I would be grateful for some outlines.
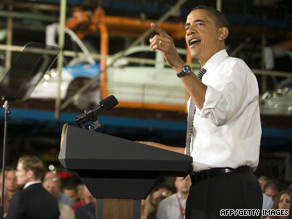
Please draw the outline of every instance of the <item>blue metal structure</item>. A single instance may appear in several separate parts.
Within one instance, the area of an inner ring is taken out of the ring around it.
[[[163,141],[167,142],[171,139],[176,138],[183,146],[185,139],[186,125],[185,121],[164,120],[139,118],[115,116],[101,115],[97,118],[102,125],[102,127],[96,131],[114,135],[115,135],[121,132],[121,130],[126,130],[127,135],[135,134],[142,139]],[[50,111],[31,110],[23,109],[11,108],[9,118],[9,123],[12,127],[14,125],[25,124],[36,125],[36,127],[41,127],[43,123],[47,127],[55,129],[56,133],[61,133],[61,126],[66,123],[77,126],[73,120],[80,114],[72,113],[61,113],[59,122],[55,120],[54,112]],[[292,129],[286,128],[284,129],[263,127],[262,136],[261,147],[267,149],[277,147],[277,149],[286,150],[291,150],[292,140]],[[0,109],[0,115],[4,115],[4,109]],[[1,121],[3,121],[2,116],[1,117]],[[134,135],[132,138],[135,139]]]

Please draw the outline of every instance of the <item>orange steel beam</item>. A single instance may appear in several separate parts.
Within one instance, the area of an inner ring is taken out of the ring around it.
[[[87,12],[83,11],[77,11],[73,12],[73,17],[67,20],[66,27],[67,27],[76,31],[81,35],[85,35],[91,32],[96,32],[95,28],[91,26],[92,22],[96,23],[99,22],[103,23],[107,26],[109,35],[111,36],[132,37],[138,37],[148,29],[149,29],[151,23],[156,21],[154,20],[143,20],[135,18],[131,18],[112,16],[106,16],[102,8],[97,8],[94,12],[91,18],[91,23],[89,20]],[[164,29],[165,29],[167,33],[177,40],[185,38],[185,24],[182,22],[164,22],[159,25]]]
[[[100,32],[101,36],[100,45],[100,52],[102,56],[102,57],[100,60],[100,72],[101,70],[100,79],[100,87],[103,98],[107,97],[108,95],[108,90],[106,84],[107,79],[106,68],[106,55],[108,55],[108,33],[106,25],[102,23],[99,23],[98,25]]]
[[[138,37],[146,31],[154,20],[149,20],[143,21],[139,19],[122,17],[106,16],[102,8],[97,8],[91,18],[91,21],[88,17],[87,12],[78,10],[73,13],[73,17],[66,22],[66,27],[75,30],[76,34],[81,38],[85,37],[88,33],[95,33],[99,32],[101,37],[100,47],[100,51],[101,55],[108,55],[108,40],[109,36],[132,37]],[[142,103],[134,102],[120,101],[118,107],[143,108],[149,109],[164,110],[179,111],[186,112],[186,106],[176,105],[172,105],[152,103]],[[173,23],[169,22],[164,22],[159,25],[172,37],[177,40],[185,38],[185,24],[182,22]],[[100,76],[100,86],[103,99],[108,96],[107,82],[106,71],[102,71],[106,68],[106,58],[101,58],[100,63],[100,68],[102,72]],[[192,63],[192,59],[188,50],[186,63]]]
[[[100,55],[101,53],[102,57],[100,60],[100,68],[101,72],[100,77],[100,86],[102,97],[104,98],[108,96],[108,91],[106,81],[107,83],[106,65],[107,67],[106,60],[106,55],[108,55],[109,38],[108,33],[108,29],[107,25],[103,22],[102,22],[105,16],[105,13],[103,9],[99,8],[95,10],[94,14],[91,19],[91,21],[92,25],[89,26],[91,30],[97,31],[97,27],[100,33]]]
[[[288,50],[292,50],[292,40],[287,40],[289,41],[280,42],[282,43],[273,44],[272,47],[278,47]]]

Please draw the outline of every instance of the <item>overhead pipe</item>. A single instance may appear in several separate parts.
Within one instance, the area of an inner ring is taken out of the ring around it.
[[[107,68],[113,66],[114,63],[120,58],[124,57],[127,51],[131,48],[137,45],[142,41],[152,32],[153,32],[153,30],[149,25],[149,28],[137,39],[132,43],[129,47],[122,51],[120,55],[111,61],[111,63],[104,68],[101,72],[100,74],[107,74],[105,73]],[[91,86],[91,84],[95,83],[96,81],[100,76],[98,74],[97,76],[93,78],[79,89],[72,97],[67,100],[61,105],[61,109],[63,109],[69,105],[73,100],[74,96],[85,91],[85,90]],[[157,20],[156,24],[158,25],[164,21],[169,17],[187,1],[188,0],[181,0],[179,1],[178,1],[176,5],[175,5],[165,14],[159,19]],[[102,96],[105,97],[108,92],[106,86],[107,81],[106,80],[106,76],[104,75],[100,79],[100,84],[102,85],[101,89],[106,89],[105,93],[103,94],[102,92]],[[97,14],[102,16],[97,16],[98,18],[103,18],[102,14]],[[119,106],[121,106],[124,104],[120,101]],[[126,105],[133,105],[130,103],[126,103]],[[100,38],[104,37],[102,34]],[[133,106],[137,105],[135,102]],[[99,9],[100,8],[96,9],[99,10]],[[102,19],[101,20],[102,23]]]

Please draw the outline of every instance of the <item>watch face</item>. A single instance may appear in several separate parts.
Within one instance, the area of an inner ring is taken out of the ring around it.
[[[183,67],[183,71],[187,74],[191,74],[192,72],[192,71],[189,65],[184,65]]]

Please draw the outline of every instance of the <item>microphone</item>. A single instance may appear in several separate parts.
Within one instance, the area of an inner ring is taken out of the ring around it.
[[[93,122],[97,120],[97,116],[102,113],[105,112],[106,112],[112,109],[119,103],[117,99],[112,95],[109,96],[102,100],[100,102],[97,106],[92,107],[88,107],[88,108],[84,110],[84,114],[81,115],[76,118],[75,117],[75,121],[80,127],[84,127],[83,123],[84,124],[90,121],[94,121]]]

